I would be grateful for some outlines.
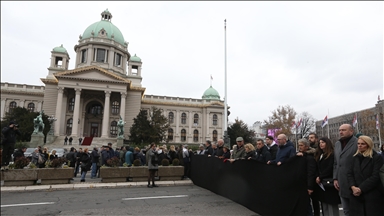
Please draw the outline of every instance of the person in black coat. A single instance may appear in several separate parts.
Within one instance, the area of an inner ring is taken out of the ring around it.
[[[211,141],[209,140],[207,140],[205,145],[206,147],[204,154],[207,155],[213,155],[213,147],[212,149]]]
[[[384,188],[380,181],[379,170],[383,165],[383,161],[380,155],[373,150],[373,142],[371,138],[367,136],[359,136],[357,143],[357,152],[353,156],[352,164],[351,165],[347,172],[348,185],[351,190],[350,203],[350,216],[355,216],[384,215]]]
[[[100,156],[98,152],[98,148],[96,147],[95,146],[91,154],[92,168],[91,175],[91,179],[92,179],[96,178],[97,166],[97,165],[99,162],[99,158]]]
[[[318,184],[315,188],[315,193],[319,201],[321,202],[322,210],[324,216],[329,215],[339,215],[339,209],[338,205],[342,203],[341,202],[338,192],[333,186],[329,187],[324,187],[324,191],[319,185],[323,180],[328,179],[333,179],[334,151],[333,145],[330,139],[325,137],[319,138],[319,145],[315,153],[315,158],[317,167],[316,178],[316,183]]]
[[[249,159],[247,160],[253,159],[253,161],[256,157],[256,151],[253,145],[249,143],[245,145],[244,144],[245,152],[246,152],[245,159]]]
[[[271,154],[268,149],[265,145],[263,140],[262,139],[258,139],[256,145],[257,149],[256,150],[256,155],[255,160],[265,163],[267,163],[270,159],[271,161]]]
[[[14,152],[16,140],[16,136],[21,134],[18,128],[18,126],[14,121],[10,121],[8,126],[3,128],[2,131],[3,136],[4,136],[2,140],[2,161],[1,168],[2,170],[6,169],[7,171],[11,157]]]
[[[278,145],[275,142],[273,137],[271,136],[267,136],[266,139],[267,147],[270,152],[271,156],[271,159],[269,160],[275,160],[277,153],[278,149]]]
[[[168,153],[168,155],[170,162],[170,164],[172,164],[174,159],[178,158],[177,153],[175,149],[175,147],[176,146],[172,145],[171,144],[170,149]]]
[[[88,151],[88,148],[85,148],[83,152],[80,155],[81,173],[81,182],[85,182],[85,177],[87,172],[90,170],[91,166],[91,158]]]
[[[307,164],[307,187],[308,195],[310,196],[312,195],[314,191],[316,170],[316,162],[313,155],[307,152],[309,150],[310,146],[309,142],[305,138],[298,140],[298,142],[299,152],[295,155],[299,156],[303,156],[306,160]],[[311,203],[311,199],[308,199],[308,214],[306,215],[313,215]]]
[[[14,162],[19,159],[22,158],[26,157],[24,156],[24,152],[25,152],[27,148],[26,147],[22,147],[18,149],[13,155]]]
[[[73,167],[74,168],[76,163],[75,150],[75,148],[73,147],[71,147],[70,152],[66,155],[66,159],[67,159],[69,163],[69,167]]]

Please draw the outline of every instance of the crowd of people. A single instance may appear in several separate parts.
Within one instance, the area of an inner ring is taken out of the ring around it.
[[[241,136],[236,138],[236,144],[232,146],[232,151],[220,138],[215,144],[208,140],[199,146],[198,151],[193,151],[186,145],[173,146],[159,145],[152,143],[144,149],[134,148],[129,146],[113,149],[112,142],[99,148],[95,146],[92,150],[72,147],[66,157],[69,167],[74,167],[74,178],[80,173],[81,177],[81,182],[85,182],[86,173],[91,171],[91,178],[100,178],[100,166],[148,166],[148,188],[157,187],[154,177],[159,165],[165,161],[171,164],[177,159],[177,164],[184,166],[184,179],[191,178],[191,158],[195,155],[217,158],[226,162],[233,163],[239,160],[253,160],[270,165],[280,166],[295,157],[304,157],[307,165],[306,167],[308,199],[308,215],[318,216],[321,213],[328,216],[339,215],[338,205],[342,204],[344,215],[348,216],[373,215],[384,215],[384,147],[381,145],[381,152],[376,152],[371,137],[360,134],[354,135],[354,128],[348,124],[344,124],[339,127],[340,138],[335,144],[327,137],[319,137],[314,133],[309,133],[308,140],[304,138],[298,141],[298,151],[285,134],[279,134],[275,142],[273,136],[267,136],[265,140],[259,138],[254,145],[250,143],[244,144],[244,140]],[[9,126],[4,128],[2,132],[7,143],[3,143],[2,169],[8,166],[10,159],[9,151],[13,151],[16,139],[14,138],[20,133],[15,122],[10,122]],[[48,153],[48,149],[37,147],[32,154],[30,162],[41,168],[45,166],[41,160],[53,160],[58,157],[55,151]],[[14,161],[24,156],[25,148],[20,148],[14,154]]]

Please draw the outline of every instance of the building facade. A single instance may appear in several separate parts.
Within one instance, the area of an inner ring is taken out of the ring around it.
[[[379,100],[375,106],[370,108],[330,118],[328,117],[328,125],[321,127],[323,121],[316,121],[316,132],[320,138],[323,136],[328,137],[328,129],[329,131],[329,137],[332,141],[334,143],[340,138],[339,133],[339,127],[343,124],[349,124],[353,125],[353,121],[356,114],[357,117],[357,123],[354,127],[354,134],[360,133],[368,136],[372,138],[376,150],[379,150],[380,145],[381,145],[379,137],[379,131],[376,127],[376,116],[378,115],[381,142],[384,137],[384,127],[383,123],[384,109],[384,100]]]
[[[117,123],[120,117],[126,122],[124,130],[125,139],[129,139],[129,131],[134,119],[142,109],[150,109],[153,105],[163,110],[163,114],[168,118],[170,125],[167,136],[168,143],[201,143],[207,140],[216,140],[223,136],[224,113],[224,101],[220,100],[218,92],[211,86],[204,93],[201,99],[148,95],[144,94],[146,88],[142,86],[142,61],[136,54],[132,57],[128,50],[128,45],[121,32],[111,21],[113,15],[107,9],[101,13],[101,20],[87,27],[75,46],[75,69],[68,70],[70,58],[67,51],[62,45],[51,50],[51,60],[47,76],[40,79],[45,85],[39,86],[1,82],[1,119],[8,112],[17,106],[24,107],[32,111],[39,111],[43,110],[46,115],[53,116],[57,119],[54,126],[54,135],[58,137],[68,135],[75,139],[78,137],[113,138],[117,137]]]

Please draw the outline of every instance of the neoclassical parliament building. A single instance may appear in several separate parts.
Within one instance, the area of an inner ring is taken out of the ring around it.
[[[137,116],[142,109],[147,110],[154,106],[162,109],[170,124],[166,138],[168,143],[202,143],[206,140],[216,140],[223,136],[224,112],[224,101],[220,100],[218,92],[211,86],[203,94],[201,99],[152,95],[145,95],[146,88],[141,84],[143,78],[142,61],[136,54],[132,57],[128,50],[128,45],[121,32],[111,21],[112,14],[106,10],[101,13],[101,20],[90,25],[85,30],[74,47],[76,53],[75,60],[75,68],[71,70],[68,67],[70,58],[67,51],[62,45],[54,48],[51,52],[51,60],[47,76],[40,79],[44,85],[40,86],[1,82],[1,118],[15,107],[24,107],[34,112],[44,110],[44,113],[57,119],[54,124],[54,136],[61,139],[65,136],[72,136],[75,140],[79,137],[88,137],[112,139],[117,137],[117,123],[121,116],[125,122],[124,135],[125,139],[129,139],[129,130],[133,123],[133,119]]]

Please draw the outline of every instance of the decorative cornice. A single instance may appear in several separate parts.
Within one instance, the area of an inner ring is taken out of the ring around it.
[[[58,81],[55,77],[54,81],[53,79],[50,79],[40,78],[41,81],[45,84],[58,84]]]
[[[128,79],[126,79],[116,75],[113,73],[102,68],[97,66],[91,65],[92,66],[88,66],[75,69],[62,72],[58,72],[54,73],[54,76],[57,78],[62,78],[60,77],[66,78],[70,78],[65,75],[69,75],[79,73],[86,71],[93,70],[97,70],[111,77],[120,81],[120,82],[129,83],[130,85],[131,81]],[[81,78],[76,77],[76,79],[82,79],[95,81],[95,79],[91,79]],[[105,80],[101,80],[99,81],[103,81]]]
[[[130,89],[132,91],[138,91],[143,92],[147,89],[143,87],[139,87],[131,86]]]
[[[2,94],[15,94],[30,95],[40,96],[44,96],[44,91],[42,92],[25,91],[7,90],[9,89],[1,89],[0,92]]]

